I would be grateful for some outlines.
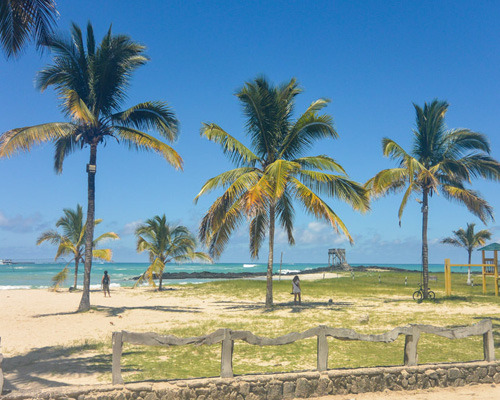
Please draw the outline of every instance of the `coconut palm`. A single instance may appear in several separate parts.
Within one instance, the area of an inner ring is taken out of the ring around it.
[[[75,262],[74,281],[73,289],[77,289],[77,282],[79,263],[84,261],[84,249],[86,228],[83,219],[83,212],[82,208],[78,203],[76,210],[68,209],[63,209],[64,215],[56,223],[56,227],[62,228],[62,234],[55,230],[44,231],[39,237],[36,244],[38,245],[47,241],[58,246],[55,258],[56,260],[63,256],[71,255],[71,260],[67,263]],[[108,232],[101,235],[93,241],[93,247],[92,257],[110,262],[113,252],[109,249],[96,249],[97,244],[106,239],[119,239],[119,236],[113,232]],[[56,287],[60,284],[61,279],[65,281],[67,274],[59,275],[58,273],[58,278],[54,280]],[[93,226],[96,226],[102,222],[102,219],[96,219]],[[64,270],[67,270],[67,265]]]
[[[212,262],[212,258],[206,253],[196,251],[196,239],[185,226],[175,226],[168,223],[165,214],[160,217],[157,215],[150,219],[136,228],[135,234],[137,238],[137,252],[148,252],[151,264],[138,280],[136,286],[146,278],[150,284],[155,286],[154,277],[157,276],[159,280],[158,290],[162,290],[163,272],[167,263],[172,262],[179,263],[197,260]]]
[[[489,156],[490,150],[489,142],[485,135],[466,129],[446,130],[445,115],[449,106],[447,102],[435,100],[430,103],[425,103],[424,109],[414,104],[416,115],[416,127],[413,131],[413,147],[411,152],[407,152],[393,140],[386,138],[382,139],[383,154],[399,163],[398,167],[381,171],[366,183],[366,187],[371,190],[374,197],[405,190],[398,214],[400,224],[405,207],[412,196],[417,195],[421,204],[422,220],[422,261],[424,298],[427,298],[428,288],[428,248],[427,239],[429,198],[435,193],[442,193],[444,198],[461,203],[484,222],[489,219],[493,219],[493,208],[476,192],[464,186],[473,179],[478,177],[498,181],[500,177],[500,163]]]
[[[475,223],[467,223],[467,227],[465,230],[461,228],[456,231],[453,231],[453,237],[447,237],[441,240],[441,243],[448,244],[466,249],[468,254],[468,264],[471,264],[471,259],[472,253],[474,249],[480,246],[484,246],[487,240],[491,239],[492,234],[489,230],[485,229],[475,233]],[[467,285],[471,285],[471,268],[469,265],[468,270]]]
[[[20,53],[28,41],[35,40],[38,49],[48,40],[53,31],[53,26],[58,15],[55,1],[51,0],[0,0],[0,43],[8,59],[14,57]]]
[[[88,198],[85,252],[85,268],[83,292],[78,311],[90,310],[90,300],[89,296],[95,209],[95,184],[97,149],[99,145],[112,138],[131,148],[156,152],[175,168],[182,169],[182,159],[172,147],[142,130],[154,130],[170,142],[175,141],[178,133],[176,117],[165,102],[157,101],[140,103],[123,111],[119,111],[124,102],[132,73],[149,60],[144,54],[145,47],[133,41],[126,35],[112,35],[111,27],[100,44],[96,46],[92,25],[88,23],[85,44],[80,28],[74,23],[71,28],[71,39],[60,36],[52,38],[47,45],[54,55],[53,64],[46,67],[37,75],[37,87],[43,91],[52,85],[61,99],[61,105],[71,122],[48,123],[11,130],[0,136],[0,157],[9,157],[20,151],[29,151],[33,145],[43,142],[51,141],[55,143],[55,168],[58,173],[62,172],[63,161],[70,153],[88,146],[90,150],[90,160],[87,166],[88,182]]]
[[[329,102],[324,98],[313,102],[299,118],[293,119],[295,97],[302,92],[295,79],[278,87],[273,86],[263,77],[247,83],[236,94],[242,105],[247,120],[246,129],[252,145],[252,150],[214,123],[203,124],[201,134],[210,140],[221,145],[223,151],[237,167],[208,180],[202,188],[195,200],[217,188],[225,189],[224,193],[213,203],[201,222],[200,237],[207,246],[212,256],[219,257],[224,249],[231,234],[245,219],[249,217],[250,253],[253,258],[257,258],[264,239],[268,234],[269,250],[267,272],[266,308],[273,305],[272,278],[275,228],[276,222],[286,231],[289,243],[294,244],[293,230],[294,214],[293,199],[297,200],[309,214],[325,221],[337,231],[342,231],[352,243],[352,238],[345,224],[320,195],[330,196],[345,202],[357,210],[368,210],[368,198],[363,187],[349,179],[341,165],[335,160],[326,155],[310,156],[303,155],[314,142],[322,138],[335,139],[338,135],[334,128],[331,116],[319,113]]]

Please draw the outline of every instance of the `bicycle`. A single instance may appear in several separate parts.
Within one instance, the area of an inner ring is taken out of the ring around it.
[[[413,300],[420,302],[423,300],[423,288],[421,283],[418,284],[419,288],[419,289],[414,292],[413,295]],[[435,294],[432,290],[428,290],[428,298],[431,300],[435,300]]]

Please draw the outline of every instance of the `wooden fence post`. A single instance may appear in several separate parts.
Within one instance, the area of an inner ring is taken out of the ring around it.
[[[420,335],[420,331],[415,327],[411,327],[411,334],[407,334],[405,337],[404,360],[404,366],[416,366],[418,363],[418,358],[417,347]]]
[[[490,319],[489,322],[489,328],[487,332],[483,334],[483,342],[484,360],[489,362],[491,361],[495,361],[495,355],[494,342],[492,324]]]
[[[124,384],[124,382],[121,373],[121,364],[122,348],[123,344],[122,339],[122,332],[113,332],[112,337],[112,384],[116,385],[119,384]]]
[[[326,327],[321,324],[319,333],[317,336],[317,367],[318,371],[326,371],[328,367],[328,344],[326,334]]]
[[[233,354],[234,342],[231,337],[231,329],[224,329],[224,337],[222,341],[221,352],[221,377],[226,378],[233,377],[233,371],[232,358]]]

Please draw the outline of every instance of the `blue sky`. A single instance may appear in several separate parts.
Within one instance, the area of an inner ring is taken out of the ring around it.
[[[380,170],[394,165],[381,154],[381,137],[388,136],[409,150],[414,122],[413,102],[420,105],[437,97],[451,103],[446,121],[450,128],[465,127],[484,133],[490,137],[493,157],[500,159],[500,24],[500,3],[492,1],[416,1],[394,2],[366,1],[250,1],[86,1],[59,1],[59,30],[67,32],[71,20],[83,26],[90,19],[100,39],[112,22],[114,33],[125,33],[147,46],[151,61],[135,73],[125,107],[146,100],[167,100],[180,120],[182,134],[174,146],[186,162],[184,172],[176,172],[157,155],[135,152],[111,142],[98,151],[96,216],[104,219],[97,232],[115,230],[123,239],[110,245],[116,261],[146,261],[146,256],[135,253],[134,225],[162,212],[173,222],[182,223],[197,232],[199,221],[215,197],[207,196],[196,205],[192,201],[207,179],[231,167],[217,146],[199,136],[200,122],[215,122],[244,142],[244,118],[234,93],[244,82],[263,74],[277,84],[296,76],[305,92],[298,97],[296,110],[303,111],[311,101],[324,96],[332,100],[326,111],[332,115],[341,138],[317,143],[309,154],[326,154],[340,161],[352,178],[362,183]],[[62,176],[53,172],[53,147],[49,143],[7,160],[0,160],[0,258],[51,258],[55,250],[49,245],[35,246],[36,237],[45,229],[52,228],[64,209],[79,203],[86,207],[86,175],[88,148],[67,158]],[[347,225],[356,242],[353,247],[329,228],[297,210],[295,247],[289,247],[280,232],[277,236],[275,254],[283,253],[285,262],[326,262],[328,247],[346,247],[350,263],[419,263],[420,257],[421,213],[416,200],[409,203],[400,228],[396,216],[401,194],[374,201],[371,212],[361,216],[337,201],[329,202]],[[37,92],[34,86],[35,73],[50,61],[50,54],[40,56],[30,47],[18,61],[7,61],[0,56],[0,132],[22,126],[63,120],[54,91]],[[472,221],[481,229],[485,227],[463,207],[436,196],[431,199],[429,235],[431,263],[442,263],[445,257],[466,262],[466,252],[439,244],[438,240]],[[249,262],[247,227],[234,234],[221,262]],[[474,185],[499,213],[498,183],[476,181]],[[500,240],[499,223],[490,223],[496,241]],[[260,263],[267,260],[267,246],[262,248]]]

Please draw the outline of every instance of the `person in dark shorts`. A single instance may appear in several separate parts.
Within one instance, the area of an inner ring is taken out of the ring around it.
[[[110,288],[109,290],[110,282],[110,278],[107,271],[104,271],[104,275],[103,275],[101,283],[104,294],[104,297],[106,297],[106,292],[108,295],[108,297],[112,297],[110,295]]]

